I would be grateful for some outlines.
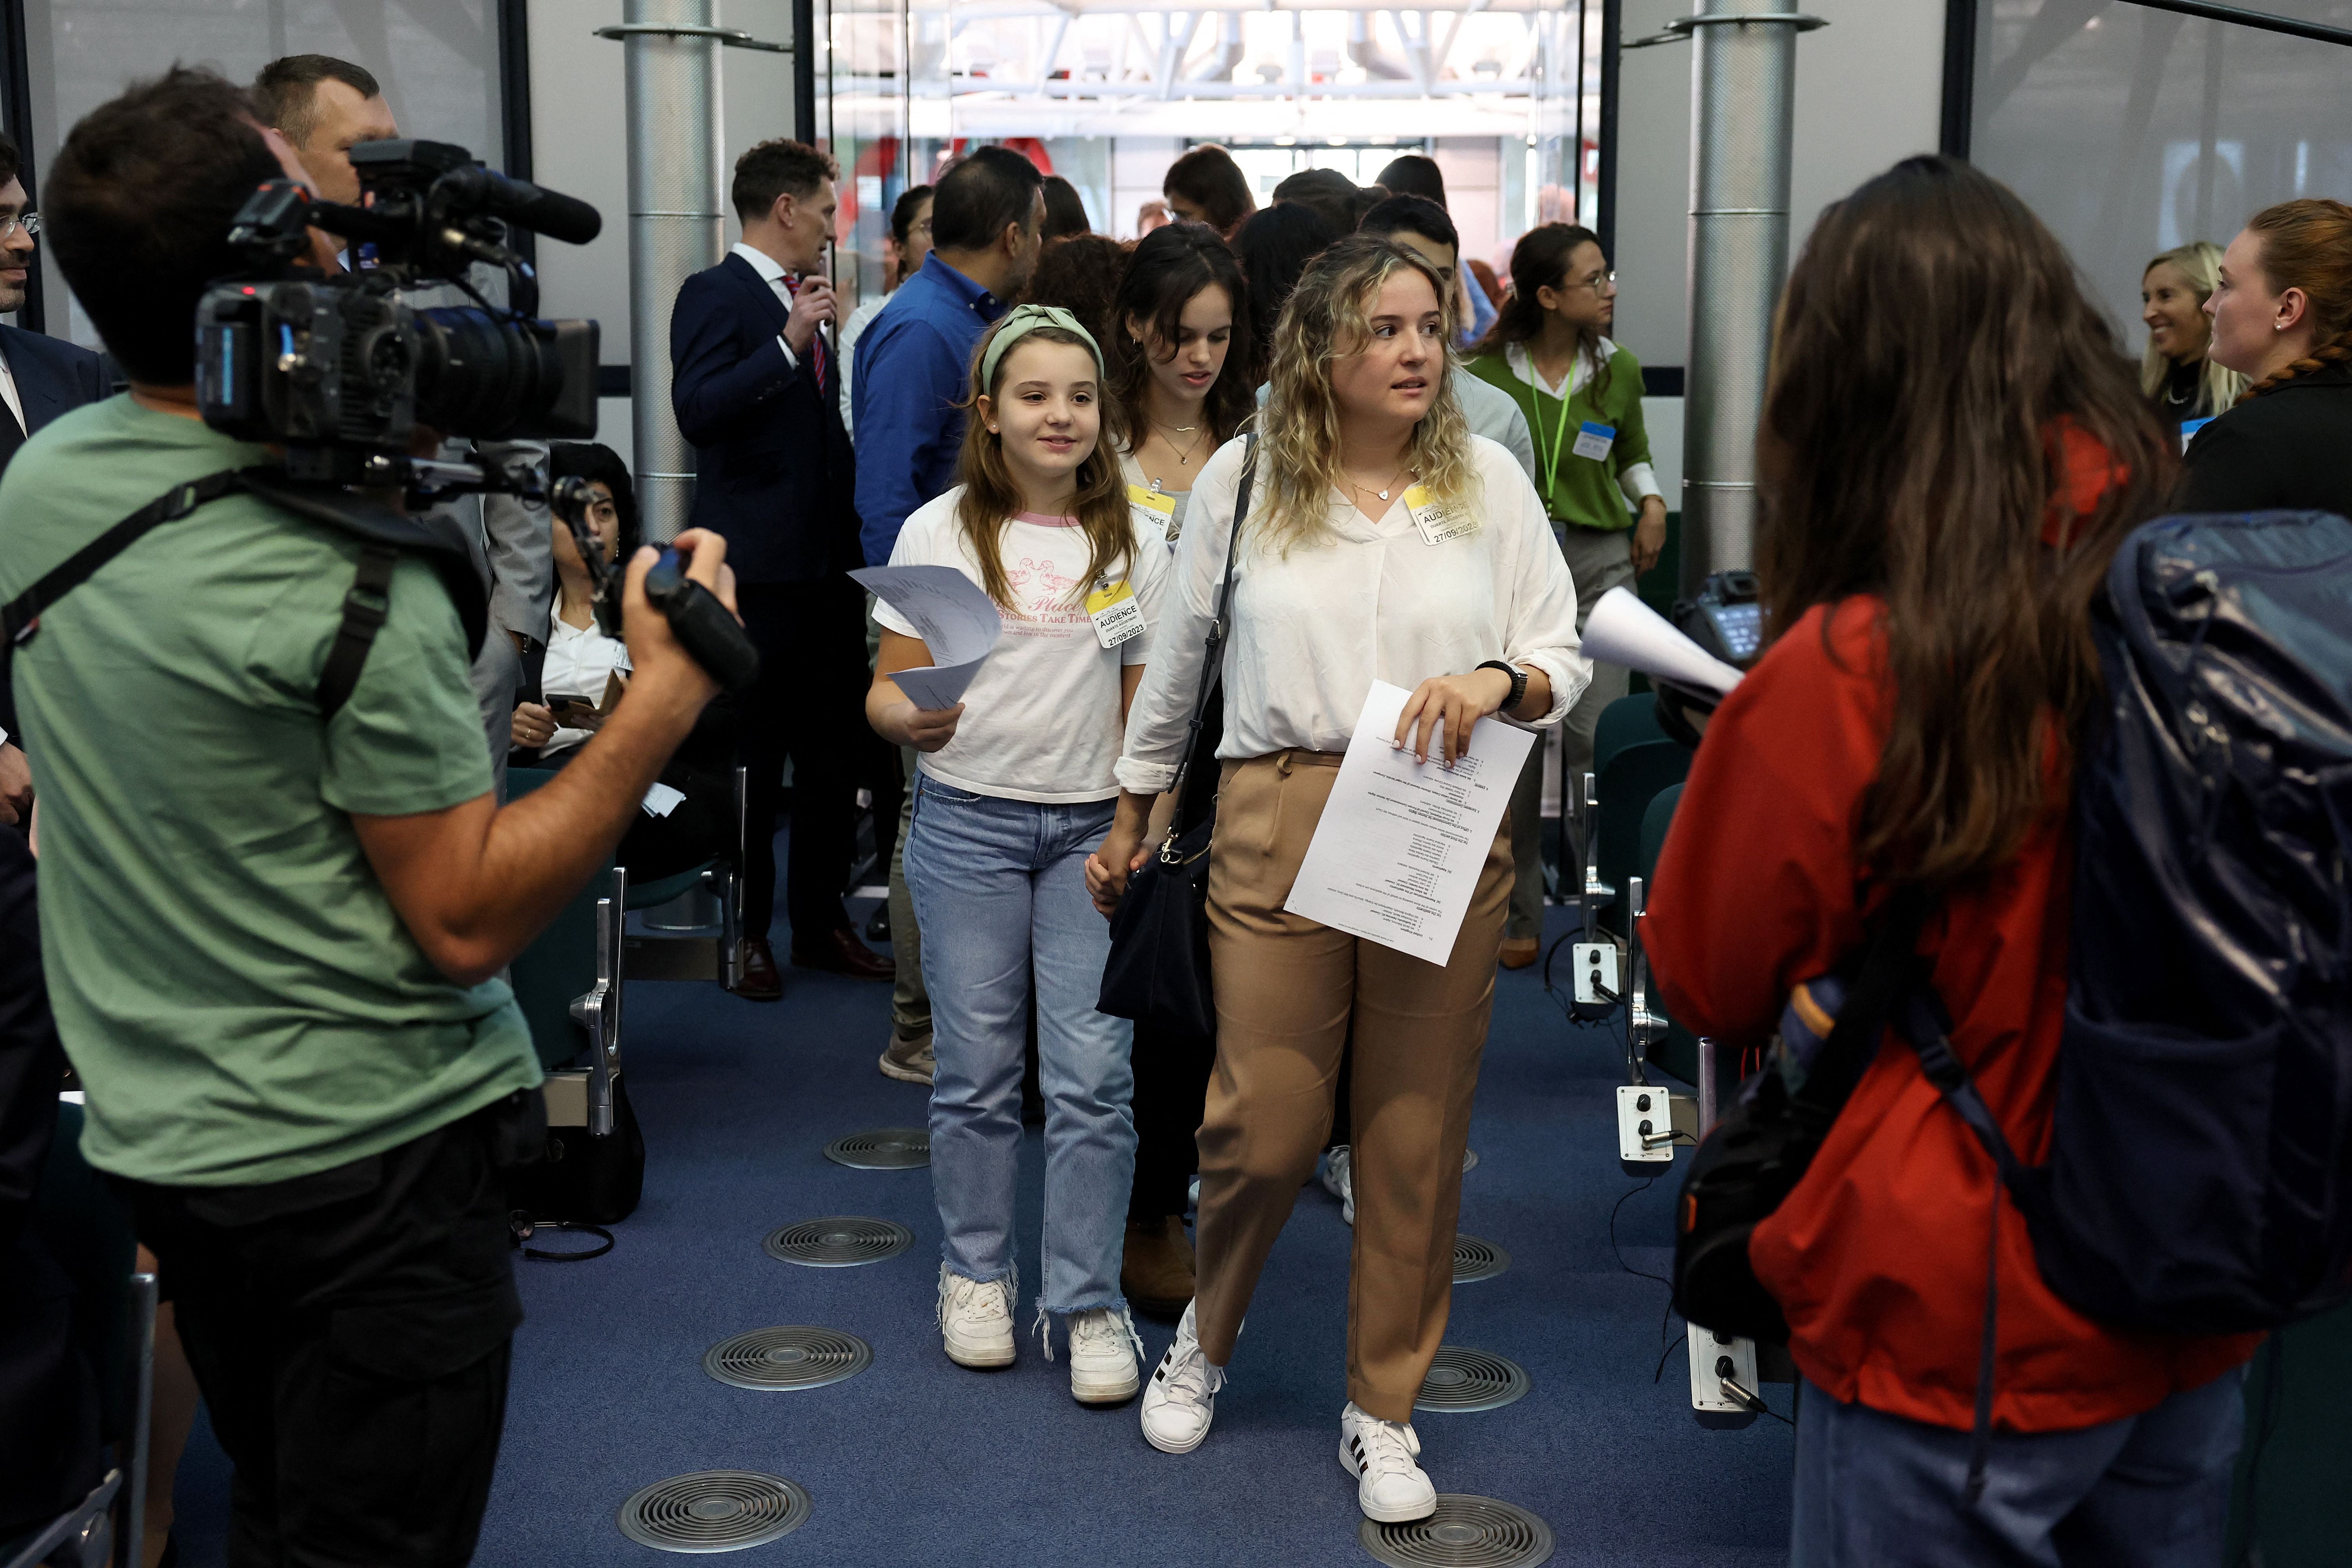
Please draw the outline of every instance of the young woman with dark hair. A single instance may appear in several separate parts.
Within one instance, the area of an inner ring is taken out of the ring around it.
[[[1254,357],[1246,286],[1232,252],[1216,234],[1202,225],[1178,222],[1139,240],[1118,283],[1110,357],[1111,394],[1121,408],[1128,435],[1122,462],[1131,500],[1172,546],[1179,539],[1192,486],[1207,458],[1230,439],[1254,406],[1244,369]]]
[[[1057,174],[1045,176],[1042,184],[1045,214],[1042,234],[1046,241],[1091,233],[1091,226],[1080,194],[1069,180]]]
[[[1644,937],[1670,1016],[1731,1052],[1769,1039],[1794,987],[1850,963],[1899,888],[1936,897],[1919,954],[1952,1018],[1949,1040],[2014,1149],[2033,1163],[2047,1146],[2068,985],[2069,779],[2103,697],[2090,617],[2118,542],[2161,507],[2176,460],[2101,308],[2084,294],[2066,252],[2012,192],[1952,158],[1909,158],[1825,210],[1788,279],[1758,446],[1767,652],[1711,720],[1660,861]],[[2239,1368],[2259,1337],[2173,1338],[2116,1331],[2081,1316],[2044,1285],[2026,1227],[1976,1136],[1925,1077],[1916,1053],[1893,1041],[1879,1050],[1802,1181],[1753,1235],[1748,1256],[1786,1314],[1801,1373],[1792,1561],[1801,1568],[1879,1563],[2210,1563],[2221,1559],[2240,1419]],[[1988,1247],[1998,1269],[1990,1461],[1980,1500],[1967,1495],[1986,1321]]]
[[[1596,236],[1577,226],[1549,223],[1520,238],[1512,255],[1513,290],[1468,367],[1472,374],[1513,397],[1530,426],[1538,488],[1578,589],[1580,630],[1600,596],[1648,571],[1664,547],[1667,507],[1652,467],[1642,404],[1643,378],[1639,362],[1605,335],[1613,319],[1616,282]],[[1531,766],[1514,795],[1512,814],[1522,861],[1503,957],[1515,967],[1535,961],[1541,926],[1540,777]],[[1620,666],[1597,665],[1592,684],[1563,728],[1562,775],[1573,786],[1592,765],[1595,728],[1601,710],[1628,690],[1629,673]]]
[[[1251,216],[1242,226],[1232,242],[1245,279],[1255,357],[1238,367],[1252,389],[1264,383],[1281,309],[1309,263],[1340,236],[1314,205],[1281,198],[1276,204]]]
[[[1042,247],[1035,269],[1020,293],[1019,302],[1052,306],[1069,310],[1099,343],[1113,341],[1114,301],[1130,247],[1108,237],[1087,232],[1046,241]]]
[[[932,186],[913,185],[902,193],[891,208],[887,263],[883,291],[859,304],[841,328],[838,335],[841,369],[841,406],[845,431],[854,435],[852,387],[854,384],[855,344],[902,281],[920,270],[931,249]]]
[[[2230,245],[2220,266],[2218,285],[2204,306],[2213,323],[2210,353],[2215,363],[2253,380],[2250,389],[2192,438],[2178,506],[2187,511],[2239,511],[2278,508],[2352,513],[2352,205],[2313,197],[2280,204],[2257,214]]]
[[[1348,1384],[1339,1449],[1366,1517],[1394,1522],[1426,1518],[1436,1503],[1410,1419],[1446,1321],[1462,1167],[1511,868],[1508,833],[1496,836],[1448,963],[1436,965],[1283,910],[1373,680],[1411,688],[1394,739],[1422,756],[1458,753],[1474,724],[1499,712],[1528,725],[1556,722],[1588,679],[1574,629],[1574,591],[1524,472],[1500,445],[1471,435],[1452,396],[1441,279],[1413,252],[1360,235],[1336,243],[1309,267],[1281,317],[1249,513],[1232,540],[1245,444],[1230,442],[1208,464],[1177,553],[1169,612],[1126,736],[1117,820],[1087,870],[1099,907],[1114,910],[1143,853],[1148,819],[1181,754],[1227,559],[1236,550],[1224,664],[1224,726],[1207,901],[1218,1035],[1199,1152],[1198,1291],[1141,1403],[1145,1437],[1165,1452],[1189,1452],[1203,1440],[1264,1261],[1327,1140],[1341,1051],[1352,1026],[1356,1212]]]
[[[1213,143],[1193,146],[1174,160],[1163,178],[1163,195],[1175,219],[1206,224],[1228,239],[1257,208],[1246,178],[1225,147]]]
[[[1115,456],[1116,416],[1106,421],[1101,356],[1090,333],[1061,309],[1023,304],[983,336],[974,361],[960,485],[915,511],[901,531],[890,564],[952,567],[981,587],[1003,615],[1003,634],[955,707],[920,710],[892,678],[933,660],[913,625],[885,599],[875,611],[883,638],[866,714],[883,738],[922,753],[904,864],[919,926],[937,1056],[930,1113],[931,1170],[943,1237],[937,1313],[947,1355],[965,1367],[1003,1367],[1014,1359],[1016,1189],[1022,1135],[1022,1084],[1034,979],[1035,1037],[1046,1117],[1039,1330],[1053,1358],[1049,1314],[1066,1314],[1072,1395],[1083,1403],[1118,1403],[1137,1390],[1139,1345],[1118,1285],[1125,1205],[1134,1159],[1129,1023],[1096,1010],[1109,939],[1087,901],[1087,853],[1111,822],[1124,719],[1151,644],[1169,568],[1166,547],[1136,526]]]

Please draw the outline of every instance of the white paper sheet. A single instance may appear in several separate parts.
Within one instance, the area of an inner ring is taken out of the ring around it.
[[[1727,694],[1741,680],[1742,672],[1713,657],[1622,585],[1604,594],[1592,608],[1582,634],[1582,653],[1590,659],[1620,665],[1698,690]]]
[[[996,606],[978,585],[955,568],[938,565],[863,567],[848,574],[914,625],[932,656],[934,664],[898,671],[890,678],[919,709],[942,710],[955,706],[1002,634],[1002,617]]]
[[[1440,965],[1446,963],[1535,734],[1490,717],[1475,725],[1469,749],[1450,771],[1443,764],[1435,739],[1427,763],[1391,743],[1408,690],[1376,680],[1358,718],[1345,757],[1285,908],[1288,911]]]

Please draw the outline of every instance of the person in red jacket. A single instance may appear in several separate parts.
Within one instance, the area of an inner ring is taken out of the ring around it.
[[[1733,1050],[1766,1042],[1792,988],[1857,955],[1893,887],[1922,883],[1939,897],[1920,943],[1953,1021],[1951,1041],[2021,1159],[2045,1158],[2067,984],[2069,771],[2102,691],[2088,622],[2106,566],[2124,534],[2159,509],[2174,463],[2100,309],[2083,294],[2066,252],[2011,192],[1956,160],[1905,160],[1825,212],[1788,282],[1759,444],[1763,522],[1757,543],[1772,646],[1712,720],[1664,847],[1643,931],[1670,1015]],[[1801,1375],[1792,1556],[1795,1564],[2210,1564],[2220,1560],[2241,1418],[2238,1374],[2256,1338],[2162,1338],[2114,1331],[2068,1308],[2042,1281],[2026,1229],[1974,1135],[1923,1076],[1916,1053],[1891,1040],[1881,1048],[1802,1181],[1749,1244],[1757,1277],[1783,1306]],[[1997,1225],[1998,1312],[1990,1461],[1980,1498],[1967,1498],[1991,1225]]]

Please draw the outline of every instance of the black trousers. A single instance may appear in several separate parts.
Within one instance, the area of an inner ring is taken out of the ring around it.
[[[1199,1168],[1196,1135],[1204,1117],[1205,1093],[1216,1055],[1213,1038],[1139,1023],[1136,1026],[1131,1058],[1134,1084],[1132,1109],[1137,1136],[1136,1163],[1129,1212],[1129,1222],[1150,1226],[1186,1210],[1189,1183]]]
[[[761,654],[761,676],[742,704],[740,742],[747,778],[748,858],[744,891],[744,934],[765,938],[772,922],[775,889],[772,841],[778,825],[783,763],[789,755],[793,773],[785,911],[794,936],[809,942],[849,922],[843,900],[855,847],[856,793],[867,737],[863,705],[866,686],[863,592],[848,577],[837,574],[814,582],[737,584],[742,623]]]
[[[470,1562],[490,1487],[504,1417],[510,1337],[523,1316],[510,1270],[505,1171],[545,1141],[543,1102],[531,1093],[518,1094],[388,1152],[306,1177],[259,1186],[203,1188],[118,1182],[175,1307],[177,1328],[222,1446],[234,1462],[229,1568],[457,1568]]]

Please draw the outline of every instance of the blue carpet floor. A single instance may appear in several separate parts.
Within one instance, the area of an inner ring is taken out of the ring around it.
[[[664,1562],[618,1533],[614,1511],[633,1490],[664,1477],[709,1468],[772,1471],[806,1486],[816,1505],[806,1527],[741,1559],[780,1564],[1316,1565],[1363,1563],[1352,1485],[1335,1459],[1343,1378],[1348,1226],[1319,1185],[1307,1188],[1264,1276],[1206,1446],[1180,1458],[1143,1443],[1132,1405],[1096,1411],[1069,1400],[1064,1363],[1045,1363],[1030,1336],[1012,1370],[974,1374],[944,1359],[933,1323],[938,1234],[928,1172],[856,1172],[827,1162],[820,1150],[834,1136],[926,1120],[925,1090],[878,1075],[888,996],[882,985],[790,970],[782,1004],[748,1004],[705,985],[636,984],[628,992],[627,1075],[649,1149],[645,1200],[609,1257],[579,1265],[527,1264],[504,1450],[477,1562],[502,1568]],[[1471,1142],[1480,1163],[1465,1178],[1462,1228],[1509,1250],[1506,1274],[1455,1289],[1448,1342],[1511,1357],[1530,1373],[1532,1393],[1498,1412],[1420,1416],[1424,1464],[1442,1490],[1496,1496],[1537,1512],[1558,1534],[1554,1563],[1633,1568],[1784,1562],[1791,1429],[1776,1421],[1708,1431],[1693,1420],[1679,1321],[1660,1377],[1664,1287],[1622,1268],[1609,1241],[1611,1213],[1626,1265],[1664,1272],[1673,1177],[1637,1192],[1615,1162],[1612,1091],[1624,1069],[1612,1035],[1569,1025],[1532,970],[1502,975]],[[818,1324],[859,1334],[875,1348],[870,1370],[828,1388],[784,1393],[743,1392],[705,1376],[698,1358],[722,1338],[772,1324]],[[760,1243],[778,1225],[826,1215],[881,1215],[915,1231],[914,1249],[868,1268],[816,1270],[769,1259]],[[201,1431],[180,1478],[184,1563],[218,1563],[225,1464]],[[1024,1151],[1023,1279],[1035,1281],[1041,1150],[1034,1131]],[[1154,1360],[1171,1337],[1168,1325],[1141,1323]]]

